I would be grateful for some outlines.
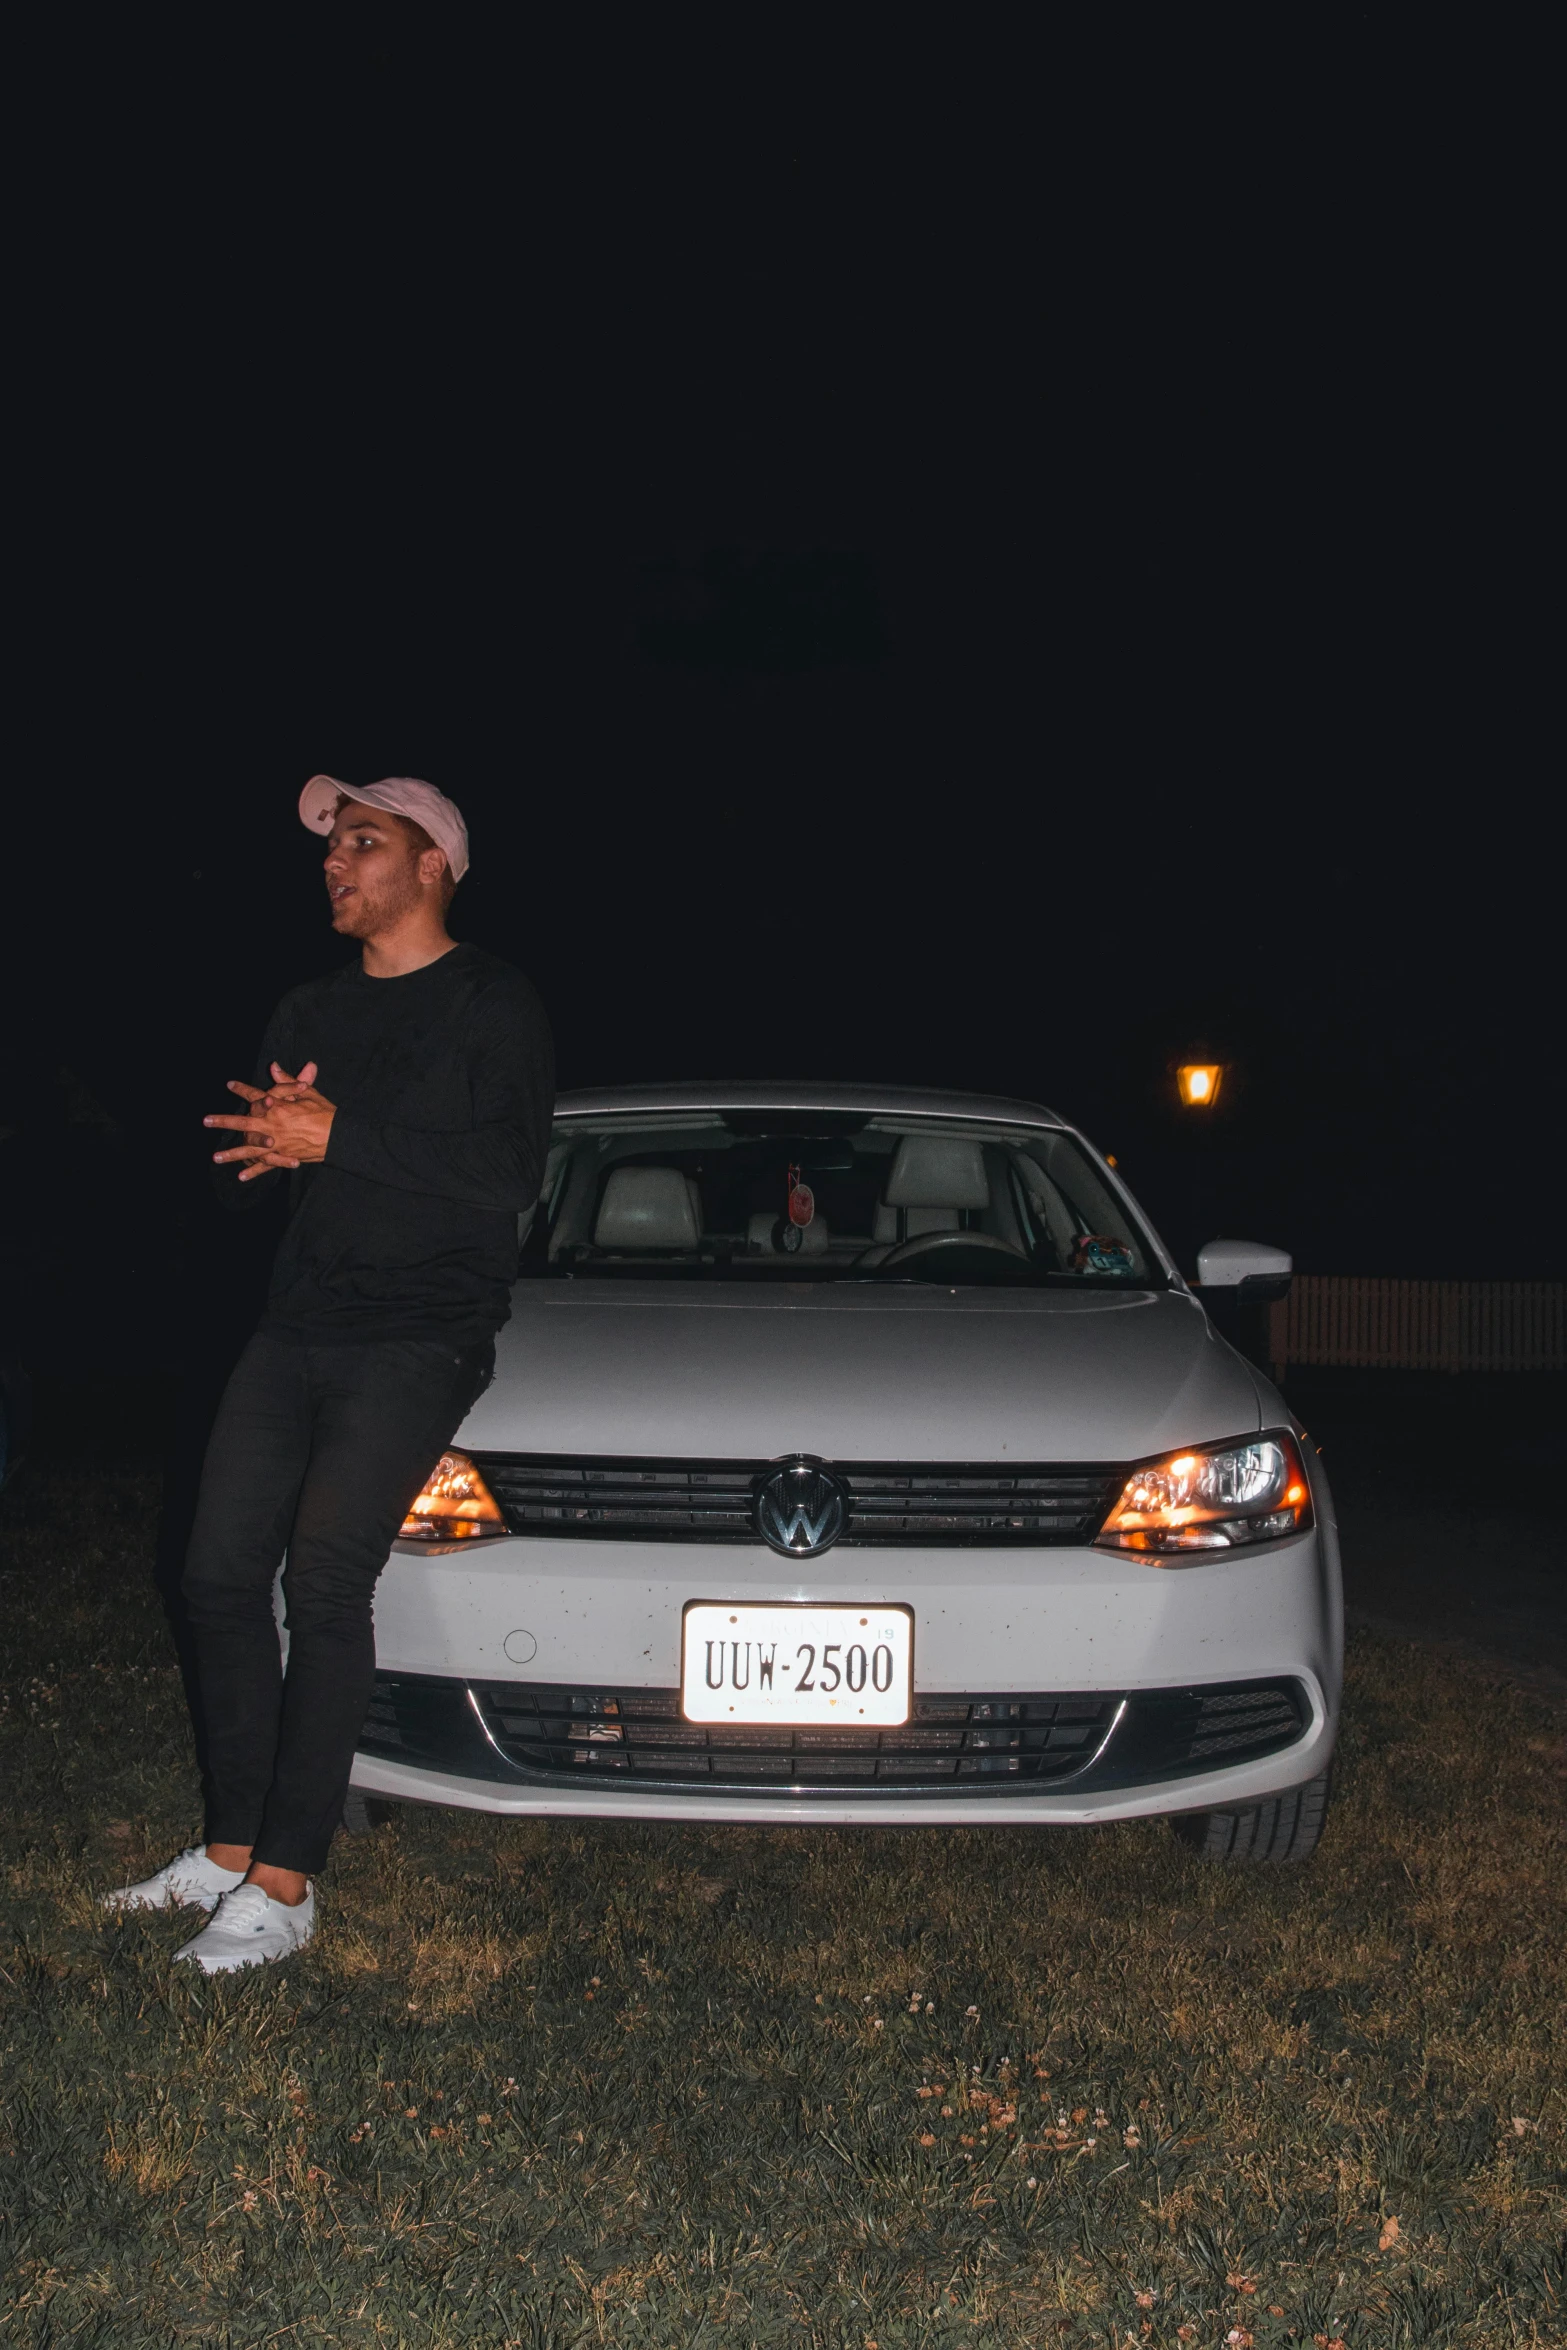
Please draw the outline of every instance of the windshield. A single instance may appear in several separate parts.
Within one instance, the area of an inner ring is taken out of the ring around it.
[[[1167,1279],[1145,1233],[1077,1138],[1058,1129],[930,1117],[873,1116],[793,1111],[638,1112],[556,1121],[539,1206],[524,1220],[523,1277],[670,1277],[746,1281],[850,1280],[1162,1288]]]

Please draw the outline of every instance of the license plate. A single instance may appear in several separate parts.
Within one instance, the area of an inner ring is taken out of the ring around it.
[[[684,1611],[682,1706],[686,1720],[702,1723],[833,1724],[847,1727],[901,1725],[909,1719],[912,1682],[912,1610],[903,1606],[692,1603]]]

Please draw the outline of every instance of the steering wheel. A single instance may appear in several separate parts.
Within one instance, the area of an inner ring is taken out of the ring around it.
[[[998,1253],[1027,1265],[1030,1261],[1024,1251],[1011,1242],[996,1236],[977,1231],[949,1230],[917,1235],[896,1245],[872,1270],[877,1275],[905,1267],[921,1259],[955,1251],[985,1251]]]

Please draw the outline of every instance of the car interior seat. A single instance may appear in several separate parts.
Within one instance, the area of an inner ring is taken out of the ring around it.
[[[605,1185],[594,1228],[594,1246],[605,1251],[648,1250],[695,1252],[700,1244],[702,1221],[700,1194],[694,1181],[675,1168],[623,1166],[612,1169]]]
[[[987,1208],[991,1203],[981,1144],[969,1138],[913,1134],[902,1137],[895,1152],[882,1201],[876,1207],[872,1240],[893,1245],[927,1233],[960,1230],[963,1212]]]
[[[756,1253],[782,1255],[789,1253],[777,1247],[772,1236],[780,1221],[779,1217],[764,1210],[751,1214],[748,1223],[747,1240],[749,1249]],[[827,1251],[831,1245],[830,1231],[826,1219],[818,1213],[808,1225],[801,1227],[802,1239],[800,1254],[813,1255]]]

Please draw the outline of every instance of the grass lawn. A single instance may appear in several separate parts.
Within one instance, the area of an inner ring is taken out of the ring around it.
[[[1082,1831],[847,1832],[533,1823],[407,1810],[379,1834],[340,1842],[323,1883],[320,1938],[294,1966],[210,1983],[170,1966],[188,1917],[105,1924],[93,1900],[200,1832],[178,1688],[146,1569],[156,1481],[130,1468],[54,1477],[37,1465],[5,1500],[0,2139],[1,2345],[468,2345],[809,2345],[818,2350],[994,2345],[1511,2345],[1567,2342],[1563,1973],[1567,1973],[1567,1726],[1549,1703],[1407,1645],[1362,1635],[1354,1646],[1337,1802],[1319,1857],[1302,1871],[1222,1874],[1188,1855],[1160,1824]]]

